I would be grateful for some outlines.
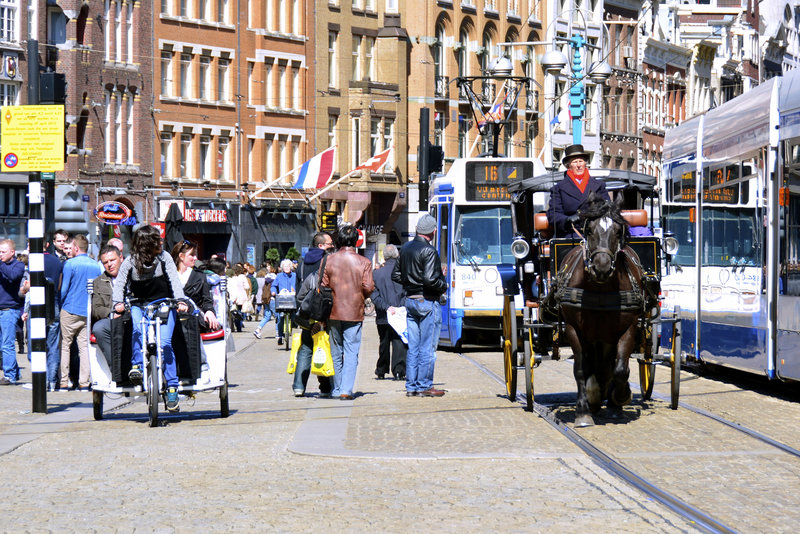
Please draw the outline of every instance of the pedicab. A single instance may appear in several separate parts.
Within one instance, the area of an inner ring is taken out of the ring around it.
[[[160,326],[171,310],[177,310],[179,303],[184,302],[189,306],[190,313],[180,313],[173,334],[172,342],[179,381],[178,392],[179,396],[194,398],[196,393],[218,391],[220,404],[220,417],[229,417],[228,379],[227,374],[226,313],[219,313],[220,329],[210,332],[200,332],[199,321],[200,312],[191,299],[160,299],[144,306],[141,328],[144,369],[141,386],[132,384],[128,377],[131,366],[131,349],[132,327],[129,311],[121,317],[111,320],[112,340],[112,355],[104,355],[92,333],[89,342],[89,359],[91,368],[94,418],[98,420],[103,419],[103,400],[106,395],[119,395],[127,397],[144,395],[148,406],[148,417],[151,428],[157,426],[159,417],[159,403],[163,402],[166,409],[166,383],[163,373],[163,357],[160,339]],[[219,284],[220,298],[224,311],[227,301],[225,277],[221,277]],[[93,282],[89,281],[86,288],[90,296],[87,317],[87,329],[91,332],[91,296],[93,292]]]
[[[510,247],[516,263],[502,272],[504,294],[503,323],[503,346],[506,389],[510,400],[516,400],[518,370],[524,370],[527,409],[532,411],[534,399],[534,369],[545,359],[559,360],[566,331],[570,336],[570,345],[586,351],[601,349],[580,347],[579,341],[586,343],[586,336],[576,332],[572,324],[565,323],[565,314],[571,322],[592,320],[599,322],[627,317],[631,323],[628,331],[621,327],[632,340],[630,354],[621,354],[620,374],[608,373],[599,389],[601,398],[610,401],[614,381],[627,383],[627,357],[638,359],[642,400],[648,400],[652,397],[656,363],[667,362],[671,369],[671,405],[674,410],[678,404],[680,369],[680,353],[675,352],[676,343],[666,343],[668,337],[674,341],[680,334],[679,310],[671,317],[661,317],[659,304],[662,262],[670,259],[658,229],[653,226],[653,205],[657,196],[655,177],[623,170],[592,169],[592,176],[603,180],[609,193],[617,202],[608,204],[604,209],[615,210],[629,226],[641,229],[625,241],[624,223],[620,222],[620,241],[616,252],[587,250],[587,239],[555,238],[546,213],[550,188],[564,177],[559,171],[524,179],[510,186],[513,239]],[[616,271],[627,289],[601,293],[576,286],[574,280],[589,272],[589,264],[598,252],[609,253],[611,271]],[[576,373],[580,400],[586,383],[579,369]],[[524,305],[517,310],[514,297],[521,293]],[[660,354],[660,345],[673,347],[668,353]],[[596,393],[591,411],[598,410]],[[650,216],[643,207],[649,198]],[[591,228],[584,226],[584,231],[591,232]],[[619,325],[611,324],[610,331]]]

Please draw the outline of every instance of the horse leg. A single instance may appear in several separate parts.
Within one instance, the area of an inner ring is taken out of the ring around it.
[[[609,398],[608,407],[612,416],[617,415],[621,415],[621,407],[630,403],[632,399],[632,394],[628,380],[630,372],[629,367],[629,359],[636,336],[636,328],[635,325],[626,331],[617,345],[616,358],[614,364],[611,388]]]
[[[585,427],[594,425],[594,421],[591,415],[589,404],[587,397],[586,376],[586,359],[581,342],[574,328],[570,325],[566,325],[565,334],[569,343],[572,348],[574,361],[573,370],[577,388],[577,394],[575,424],[576,427]]]

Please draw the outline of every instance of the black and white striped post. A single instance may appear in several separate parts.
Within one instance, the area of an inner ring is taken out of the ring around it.
[[[28,235],[29,249],[30,296],[29,343],[31,355],[32,387],[32,412],[37,413],[47,413],[47,393],[46,298],[44,266],[44,223],[42,206],[43,198],[42,191],[41,172],[29,172],[28,202],[29,206]],[[27,48],[28,62],[28,105],[39,105],[39,89],[40,77],[38,55],[38,40],[29,39]]]

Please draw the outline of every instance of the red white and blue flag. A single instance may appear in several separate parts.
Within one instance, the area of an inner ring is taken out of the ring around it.
[[[315,156],[306,162],[301,166],[298,178],[296,182],[292,187],[296,189],[319,189],[325,187],[332,176],[334,171],[335,150],[336,146],[333,146],[328,149]]]
[[[482,116],[478,121],[478,127],[481,128],[488,122],[500,123],[503,119],[504,115],[504,105],[506,98],[505,86],[499,93],[489,111]]]

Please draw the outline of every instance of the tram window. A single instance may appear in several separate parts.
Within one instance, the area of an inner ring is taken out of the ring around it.
[[[454,233],[455,252],[458,263],[462,265],[468,265],[472,263],[494,265],[502,263],[513,263],[514,259],[508,246],[511,242],[512,233],[510,208],[493,207],[489,208],[465,208],[458,211]]]
[[[701,251],[702,264],[710,266],[754,266],[761,265],[761,256],[759,249],[760,238],[757,234],[759,228],[755,223],[755,212],[751,209],[720,209],[704,208],[703,213],[703,243]],[[673,232],[679,243],[678,253],[672,259],[673,263],[685,266],[695,265],[695,226],[689,216],[689,206],[669,210],[665,219],[669,231]]]
[[[785,233],[781,236],[785,240],[781,248],[782,262],[782,275],[785,276],[785,293],[789,295],[800,296],[800,196],[796,195],[791,195],[787,212],[785,216]]]

